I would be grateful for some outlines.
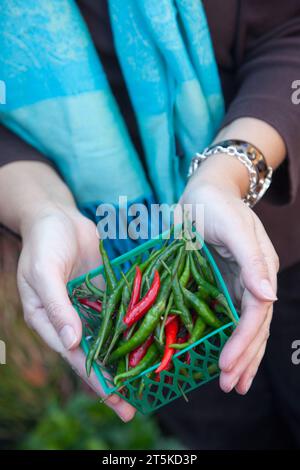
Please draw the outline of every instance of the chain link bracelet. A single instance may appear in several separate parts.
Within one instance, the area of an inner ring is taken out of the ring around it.
[[[268,189],[271,183],[273,170],[272,168],[267,166],[264,156],[255,146],[247,142],[238,140],[226,140],[205,148],[202,153],[197,153],[191,162],[188,174],[188,178],[192,176],[204,160],[206,160],[209,156],[219,154],[225,154],[230,155],[236,158],[247,168],[249,175],[249,189],[247,194],[243,200],[251,209],[258,202]]]

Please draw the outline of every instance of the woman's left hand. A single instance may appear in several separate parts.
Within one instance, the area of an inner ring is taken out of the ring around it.
[[[241,316],[239,324],[223,349],[220,357],[219,364],[221,370],[220,381],[220,386],[225,392],[229,392],[235,387],[238,393],[247,394],[264,354],[268,337],[277,287],[276,280],[279,266],[278,257],[270,240],[260,220],[255,214],[242,200],[240,181],[248,181],[247,170],[230,156],[224,155],[217,155],[208,159],[197,171],[190,180],[180,200],[181,204],[202,204],[204,208],[204,232],[201,222],[196,220],[197,229],[204,236],[205,240],[216,252],[218,257],[217,262],[220,267],[232,295],[241,302]]]

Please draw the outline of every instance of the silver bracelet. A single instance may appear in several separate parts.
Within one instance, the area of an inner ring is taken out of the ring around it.
[[[206,148],[202,153],[197,153],[191,162],[188,174],[190,178],[198,168],[202,162],[212,155],[223,153],[230,155],[236,158],[247,168],[249,175],[249,189],[247,194],[243,200],[249,207],[253,207],[258,202],[268,189],[271,183],[273,170],[272,168],[267,166],[264,156],[255,146],[247,142],[236,140],[226,140]]]

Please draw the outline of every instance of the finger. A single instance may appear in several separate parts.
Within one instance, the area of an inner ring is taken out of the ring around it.
[[[253,380],[257,373],[260,364],[265,353],[267,342],[266,342],[262,344],[262,346],[255,359],[249,366],[240,379],[238,383],[235,388],[238,393],[242,395],[245,395],[249,390],[252,384]]]
[[[236,211],[230,219],[230,226],[225,223],[221,228],[222,232],[221,237],[224,242],[241,268],[241,278],[244,286],[254,295],[262,300],[269,301],[276,301],[276,296],[269,277],[268,267],[261,249],[258,242],[255,230],[255,224],[253,216],[249,208],[249,213],[237,216]],[[248,209],[243,207],[243,210]]]
[[[45,308],[48,318],[58,334],[65,349],[72,349],[77,347],[81,341],[82,331],[82,323],[68,296],[65,282],[60,272],[52,267],[51,271],[47,270],[47,276],[44,271],[43,274],[39,276],[39,280],[38,284],[35,288],[37,294],[41,301],[41,305]]]
[[[249,346],[241,355],[232,369],[228,372],[221,372],[220,379],[220,386],[223,391],[227,393],[231,391],[236,385],[239,382],[240,378],[247,369],[252,362],[255,361],[256,357],[261,349],[262,345],[268,340],[270,332],[270,324],[272,316],[272,307],[270,307],[267,317],[258,334],[254,340]]]
[[[277,276],[279,269],[280,265],[279,258],[272,243],[265,230],[261,222],[258,217],[255,217],[255,229],[257,236],[258,241],[262,252],[263,252],[269,273],[269,277],[273,288],[276,293],[277,290]]]
[[[31,326],[49,346],[52,349],[61,354],[64,359],[68,361],[73,370],[101,397],[105,399],[105,403],[116,412],[123,421],[128,421],[132,419],[135,413],[135,409],[128,403],[121,399],[118,395],[114,394],[107,396],[103,390],[98,380],[94,371],[92,369],[90,377],[87,376],[85,368],[85,356],[82,350],[78,348],[75,350],[69,351],[64,348],[56,331],[49,319],[45,309],[42,308],[32,316]]]
[[[222,351],[219,362],[219,367],[223,370],[229,372],[234,366],[241,354],[248,348],[250,344],[255,338],[262,325],[266,319],[270,306],[270,302],[263,302],[258,299],[251,293],[245,289],[242,299],[242,316],[236,328],[231,336],[226,343]]]
[[[70,351],[66,351],[63,357],[68,361],[72,368],[94,391],[100,396],[105,399],[105,404],[112,408],[124,422],[129,422],[134,416],[136,411],[135,408],[124,400],[120,399],[122,398],[115,394],[109,395],[105,394],[102,388],[94,371],[92,370],[89,378],[86,373],[85,364],[85,356],[82,350],[78,348],[78,349]]]

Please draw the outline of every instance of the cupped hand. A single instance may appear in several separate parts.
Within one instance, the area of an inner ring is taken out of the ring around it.
[[[219,364],[221,370],[220,381],[220,387],[226,392],[230,392],[234,387],[239,394],[247,393],[257,372],[260,363],[264,355],[269,333],[273,309],[273,303],[276,299],[277,275],[279,264],[278,257],[270,240],[261,222],[254,212],[242,200],[239,185],[230,177],[232,173],[230,169],[228,174],[226,167],[228,163],[224,155],[202,168],[200,168],[190,180],[180,201],[181,204],[192,204],[194,209],[196,204],[202,204],[204,211],[204,231],[200,221],[196,222],[197,228],[214,252],[217,261],[231,294],[241,307],[241,315],[240,320],[234,332],[224,347],[220,357]],[[219,161],[224,157],[224,164]]]
[[[44,340],[50,347],[62,355],[69,363],[76,373],[83,378],[96,393],[102,397],[106,397],[93,371],[88,378],[85,369],[85,355],[79,346],[82,334],[81,322],[68,297],[66,283],[71,279],[99,265],[100,261],[96,231],[96,226],[89,220],[80,214],[76,208],[51,207],[39,212],[27,225],[23,232],[23,246],[18,267],[18,285],[24,310],[25,320]],[[133,417],[135,411],[133,407],[116,395],[110,395],[105,401],[107,405],[114,409],[123,421],[128,421]]]

